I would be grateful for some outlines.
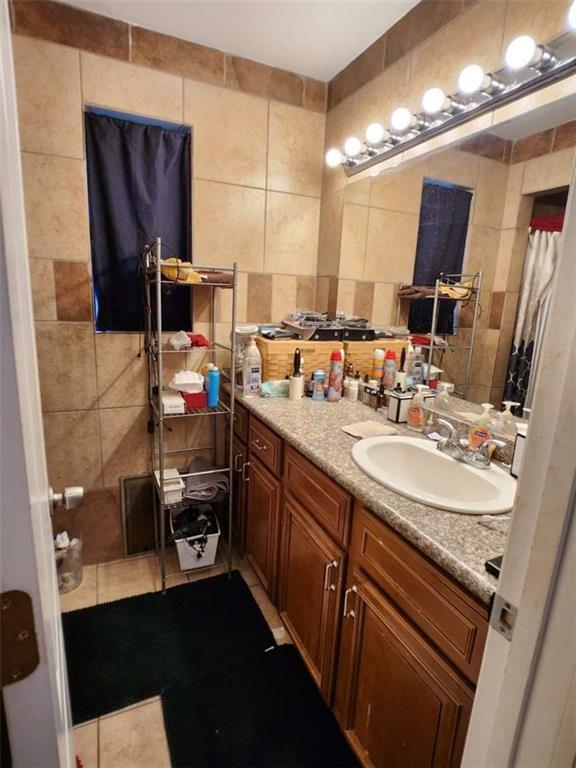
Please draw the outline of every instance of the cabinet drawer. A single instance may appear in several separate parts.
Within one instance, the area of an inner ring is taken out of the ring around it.
[[[280,475],[281,467],[282,439],[262,423],[251,416],[249,423],[249,449],[252,456],[256,456],[262,463],[276,475]]]
[[[248,439],[248,434],[249,412],[236,398],[235,403],[234,426],[234,434],[241,440],[246,443]],[[230,395],[225,389],[221,393],[221,401],[230,408]],[[229,414],[225,418],[227,429],[229,428]]]
[[[287,489],[316,519],[319,523],[339,541],[345,545],[348,543],[351,511],[351,496],[343,490],[317,467],[288,445],[285,454],[284,479]]]
[[[477,681],[487,630],[487,608],[462,589],[445,574],[387,526],[357,504],[354,515],[352,538],[352,556],[355,563],[375,581],[425,635],[473,682]]]
[[[239,439],[246,443],[248,439],[248,432],[249,416],[248,412],[244,406],[237,402],[235,403],[234,426],[234,433]]]

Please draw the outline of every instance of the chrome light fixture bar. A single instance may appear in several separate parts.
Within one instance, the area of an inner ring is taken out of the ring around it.
[[[486,73],[477,65],[473,64],[464,68],[459,76],[457,93],[453,96],[444,93],[440,88],[434,87],[427,90],[422,99],[422,112],[414,115],[406,107],[399,107],[391,114],[389,130],[382,123],[371,123],[366,130],[365,142],[354,136],[346,140],[343,151],[333,148],[326,153],[326,164],[332,168],[341,165],[348,176],[352,176],[425,141],[492,110],[576,73],[576,0],[574,0],[567,17],[567,25],[570,30],[558,36],[545,45],[538,44],[531,38],[525,35],[515,38],[506,49],[505,65],[492,73]]]

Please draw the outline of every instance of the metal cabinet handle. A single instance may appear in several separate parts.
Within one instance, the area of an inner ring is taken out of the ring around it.
[[[338,564],[336,560],[332,560],[327,563],[325,567],[324,590],[327,591],[335,591],[337,586],[330,582],[330,575],[332,568],[336,568]]]
[[[243,453],[239,453],[234,456],[234,471],[238,472],[242,472],[242,467],[239,466],[239,462],[243,457]]]
[[[348,598],[351,593],[356,593],[357,589],[355,585],[352,586],[345,591],[344,600],[343,614],[344,618],[355,618],[355,611],[352,609],[348,611]]]
[[[251,442],[251,443],[257,450],[261,451],[265,451],[267,450],[267,446],[260,443],[258,439],[256,439]]]
[[[242,481],[247,482],[249,482],[250,478],[248,472],[250,466],[250,462],[245,462],[242,467],[241,470],[242,475],[241,476]]]

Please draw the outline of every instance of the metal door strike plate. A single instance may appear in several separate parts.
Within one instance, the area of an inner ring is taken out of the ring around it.
[[[1,635],[0,678],[2,687],[18,682],[31,674],[39,664],[39,656],[34,621],[32,602],[28,594],[22,591],[13,590],[1,593],[0,599],[1,613],[0,617]]]
[[[516,606],[505,600],[500,594],[496,593],[494,597],[493,605],[490,617],[490,625],[508,640],[510,641],[512,638],[518,610]]]

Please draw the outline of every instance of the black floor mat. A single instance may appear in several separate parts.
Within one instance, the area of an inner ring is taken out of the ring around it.
[[[260,658],[227,671],[220,671],[198,680],[179,683],[165,690],[162,698],[165,723],[173,768],[340,768],[359,765],[339,728],[333,715],[324,702],[294,647],[287,644],[262,654]]]
[[[242,660],[250,667],[264,650],[274,644],[273,636],[239,571],[232,571],[232,577],[222,575],[169,589],[166,594],[150,593],[64,614],[63,620],[73,720],[75,724],[103,715],[154,695],[184,677],[190,682]]]

